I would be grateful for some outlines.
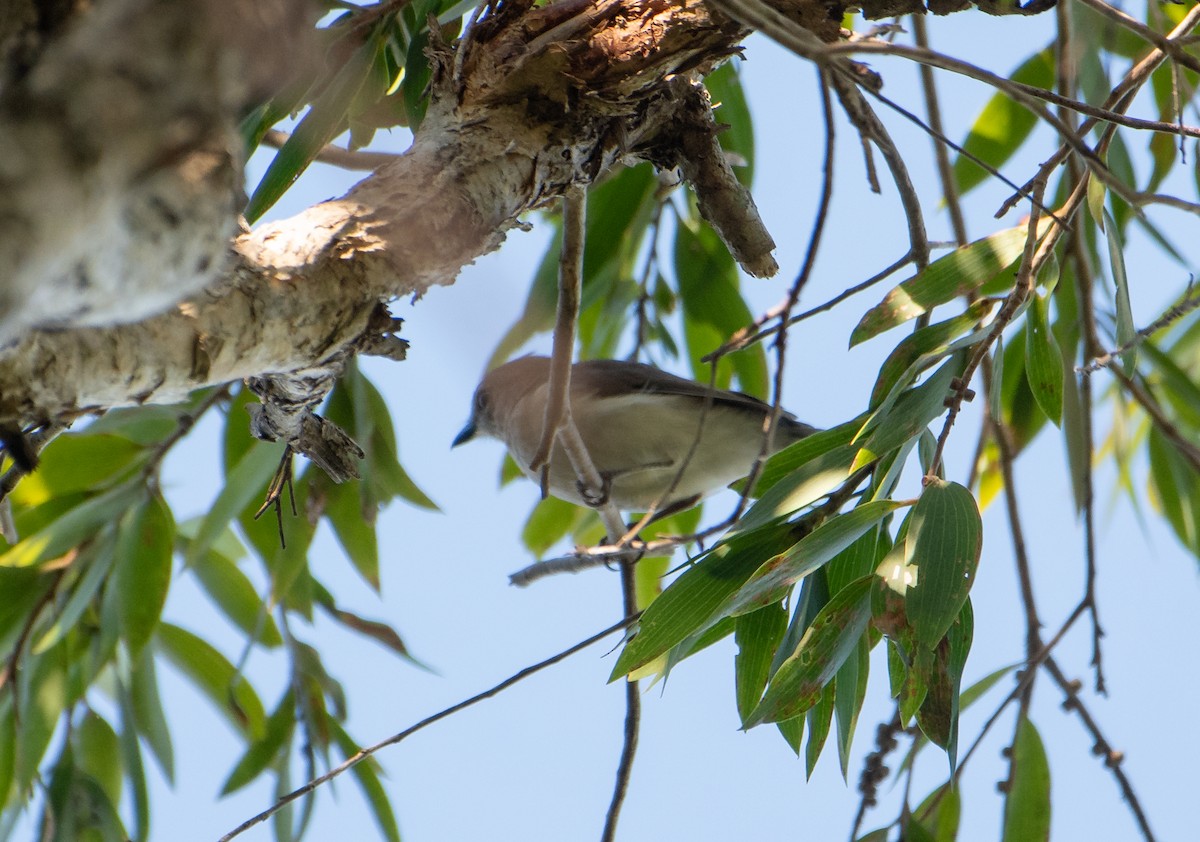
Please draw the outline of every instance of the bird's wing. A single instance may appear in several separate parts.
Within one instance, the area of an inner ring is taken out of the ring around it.
[[[711,388],[695,381],[674,375],[649,365],[617,360],[590,360],[575,364],[572,373],[572,389],[579,389],[600,397],[606,397],[634,392],[683,396],[701,400],[711,399],[714,406],[748,409],[766,413],[772,409],[770,405],[752,396],[736,391]],[[786,426],[794,428],[797,436],[810,434],[815,429],[800,422],[790,413],[784,411],[780,418]]]

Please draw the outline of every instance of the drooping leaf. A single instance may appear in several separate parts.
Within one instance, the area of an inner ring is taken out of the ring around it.
[[[1018,725],[1012,756],[1013,772],[1010,791],[1005,802],[1003,840],[1007,842],[1047,842],[1050,837],[1051,815],[1051,784],[1049,767],[1041,738],[1033,724],[1026,718],[1022,718]]]
[[[777,524],[733,537],[716,547],[674,581],[648,608],[639,622],[636,635],[627,642],[610,676],[612,681],[641,667],[663,654],[700,628],[720,605],[747,580],[764,559],[790,543],[790,526]]]
[[[222,786],[221,795],[227,795],[236,791],[254,780],[272,764],[291,740],[295,727],[295,696],[290,688],[283,696],[276,708],[266,720],[266,726],[262,737],[252,742],[237,762]]]
[[[155,495],[142,506],[128,512],[122,521],[118,532],[116,548],[116,563],[108,590],[115,596],[121,635],[132,657],[136,659],[158,625],[171,580],[175,526],[171,511],[161,496]]]
[[[1061,352],[1053,333],[1049,328],[1047,313],[1048,301],[1034,292],[1028,310],[1026,336],[1026,372],[1030,387],[1037,402],[1050,421],[1057,426],[1061,424],[1063,409],[1063,382],[1064,374]]]
[[[793,718],[812,708],[820,698],[823,689],[852,654],[871,617],[870,592],[875,583],[875,577],[869,576],[850,584],[834,595],[813,621],[794,652],[784,661],[770,681],[763,699],[746,721],[746,727]]]
[[[735,637],[738,648],[735,664],[737,710],[743,723],[758,703],[768,680],[771,664],[778,646],[787,627],[787,614],[782,605],[776,604],[735,618]]]
[[[1109,214],[1105,210],[1106,232],[1111,269],[1116,288],[1116,323],[1118,344],[1123,347],[1127,346],[1136,338],[1137,330],[1133,320],[1128,279],[1125,267],[1123,247],[1120,230]],[[1132,375],[1136,364],[1137,351],[1136,346],[1131,346],[1120,355],[1126,375]]]
[[[209,699],[237,731],[253,739],[260,738],[264,731],[266,714],[258,695],[246,679],[239,675],[232,663],[209,643],[196,635],[170,623],[161,623],[155,639],[161,650]]]
[[[966,488],[956,483],[939,480],[930,480],[913,510],[907,541],[909,563],[917,565],[919,580],[906,594],[906,611],[919,644],[931,649],[943,638],[964,604],[974,579],[982,547],[982,524],[974,498]]]

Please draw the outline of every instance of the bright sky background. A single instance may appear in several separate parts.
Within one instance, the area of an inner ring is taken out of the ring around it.
[[[535,216],[533,233],[513,232],[502,249],[465,270],[455,285],[393,307],[412,346],[406,363],[364,362],[392,409],[403,465],[443,510],[433,514],[396,503],[380,516],[383,600],[364,586],[324,528],[310,556],[315,570],[346,608],[394,623],[415,655],[437,672],[427,674],[324,621],[293,632],[319,648],[350,699],[350,734],[371,744],[606,627],[621,615],[618,577],[605,569],[544,580],[523,591],[507,585],[507,575],[532,561],[519,544],[520,529],[538,494],[529,482],[496,488],[502,448],[492,441],[449,450],[489,353],[518,314],[548,233]],[[621,743],[623,688],[606,684],[616,637],[384,752],[380,758],[405,840],[592,840],[600,835]],[[846,839],[858,799],[855,785],[877,723],[891,717],[882,647],[877,648],[846,785],[831,741],[811,781],[771,726],[739,733],[733,693],[733,644],[731,638],[686,662],[644,696],[642,736],[619,839]],[[1188,838],[1196,823],[1179,776],[1200,747],[1194,707],[1200,691],[1193,649],[1198,567],[1156,522],[1143,534],[1125,501],[1110,505],[1111,469],[1098,471],[1102,613],[1109,699],[1085,698],[1113,745],[1128,752],[1125,766],[1161,840]],[[778,244],[779,277],[744,283],[757,313],[779,301],[801,261],[820,187],[821,131],[814,70],[759,37],[751,37],[742,69],[758,131],[756,200]],[[156,840],[213,840],[273,801],[268,786],[255,786],[220,802],[215,796],[242,748],[223,721],[181,676],[165,665],[159,670],[176,741],[176,785],[152,784],[152,823]],[[802,306],[815,305],[893,262],[906,250],[903,216],[879,159],[885,194],[867,192],[858,140],[844,120],[838,123],[835,201],[825,244]],[[805,421],[828,426],[858,414],[895,333],[846,352],[848,329],[886,291],[886,284],[793,331],[783,403]],[[1051,635],[1082,594],[1083,559],[1059,439],[1047,432],[1019,462],[1018,478],[1042,617]],[[1033,716],[1050,753],[1057,839],[1133,839],[1135,824],[1077,720],[1060,709],[1061,694],[1043,677],[1037,686]],[[977,634],[963,686],[1022,656],[1023,625],[1004,512],[997,504],[986,511],[984,555],[973,594]],[[972,12],[930,21],[934,45],[1004,73],[1049,41],[1052,16],[995,18]],[[179,520],[203,511],[218,491],[218,419],[208,419],[167,464],[166,486]],[[1006,773],[998,752],[1012,737],[1007,716],[968,766],[962,839],[997,838],[1001,802],[993,787]],[[321,789],[309,839],[373,839],[376,831],[352,777]],[[237,655],[242,643],[184,574],[172,590],[166,616]],[[926,139],[900,118],[884,113],[921,189],[934,239],[950,239]],[[1186,278],[1185,272],[1144,248],[1129,264],[1137,324]],[[317,165],[271,214],[280,218],[344,190],[359,177]],[[943,75],[939,79],[950,137],[961,138],[990,91]],[[1090,687],[1088,627],[1081,622],[1058,650],[1059,664]],[[920,112],[915,70],[900,62],[878,63],[890,97]],[[947,473],[965,480],[980,409],[978,401],[951,440]],[[1008,191],[984,186],[967,203],[972,238],[993,231],[992,213]],[[248,670],[268,708],[276,703],[285,677],[280,663],[256,653]],[[914,804],[945,778],[945,757],[928,751],[913,784]],[[962,717],[964,747],[1012,684],[1007,680]],[[1021,183],[1052,147],[1043,140],[1005,171]],[[883,805],[868,816],[864,831],[892,822],[899,801],[885,790]],[[1195,248],[1178,213],[1158,215]],[[705,510],[711,520],[724,515],[733,499],[719,498]],[[401,151],[407,139],[397,132],[381,147]],[[242,838],[273,839],[266,824]],[[253,185],[266,159],[260,154],[250,166]]]

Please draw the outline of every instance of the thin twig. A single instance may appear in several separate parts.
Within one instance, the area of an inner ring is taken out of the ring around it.
[[[1161,433],[1174,445],[1176,449],[1189,463],[1194,471],[1200,472],[1200,448],[1183,435],[1169,418],[1157,401],[1143,385],[1136,380],[1127,376],[1119,367],[1111,367],[1110,370],[1116,378],[1141,406]]]
[[[754,323],[738,331],[721,347],[702,358],[702,362],[710,362],[718,357],[744,348],[772,335],[785,328],[832,309],[842,302],[856,294],[865,290],[884,280],[913,261],[912,250],[884,269],[864,281],[849,288],[823,303],[792,317],[783,325],[778,324],[759,330],[766,322],[776,318],[782,310],[783,304],[769,311]]]
[[[1133,790],[1132,785],[1121,766],[1124,755],[1112,747],[1079,696],[1080,684],[1077,680],[1069,680],[1052,657],[1047,657],[1043,666],[1066,696],[1063,708],[1076,714],[1094,740],[1093,753],[1103,758],[1104,764],[1112,773],[1125,799],[1146,842],[1155,842],[1155,837],[1139,800]]]
[[[1150,28],[1141,22],[1101,0],[1077,0],[1122,27],[1134,33],[1170,55],[1177,63],[1195,72],[1200,74],[1200,60],[1186,51],[1175,41]]]
[[[624,725],[622,750],[616,775],[613,794],[606,816],[601,842],[610,842],[614,839],[622,805],[628,790],[631,773],[638,742],[641,710],[639,685],[637,681],[626,679],[625,684],[626,712]],[[637,613],[637,603],[635,573],[637,561],[626,558],[621,563],[622,600],[625,616],[631,616]]]
[[[780,328],[775,341],[776,362],[773,386],[774,397],[769,415],[764,421],[763,436],[759,452],[730,519],[736,521],[742,516],[765,463],[772,451],[773,440],[782,411],[781,407],[788,335],[787,326],[802,291],[810,279],[820,247],[833,196],[835,127],[828,73],[818,67],[818,79],[821,96],[824,131],[824,141],[821,195],[801,268],[789,290],[779,321]]]
[[[1075,367],[1076,372],[1088,375],[1111,365],[1121,356],[1141,344],[1149,337],[1183,317],[1200,306],[1200,294],[1193,295],[1187,294],[1182,301],[1169,309],[1152,323],[1138,330],[1134,336],[1116,348],[1094,357],[1087,364]]]
[[[280,798],[274,805],[244,822],[221,838],[218,842],[228,842],[252,827],[264,821],[292,802],[306,795],[384,748],[398,743],[415,733],[455,713],[494,696],[534,674],[554,665],[616,632],[633,624],[640,615],[631,615],[590,637],[544,660],[523,669],[503,681],[484,691],[447,708],[380,742],[360,750],[324,774],[309,781],[301,787]]]
[[[960,247],[967,245],[969,241],[954,174],[945,143],[934,140],[933,147],[935,159],[944,198],[956,240]],[[919,68],[930,132],[937,138],[946,138],[944,130],[933,71],[928,65],[920,64]],[[911,17],[916,45],[923,49],[929,49],[929,39],[924,15],[915,15]]]
[[[1092,384],[1084,377],[1079,384],[1081,441],[1083,467],[1081,489],[1084,535],[1085,591],[1082,603],[1087,607],[1091,620],[1093,650],[1091,662],[1094,670],[1096,691],[1106,693],[1102,661],[1101,639],[1104,633],[1100,622],[1096,583],[1098,574],[1096,543],[1093,456],[1095,445],[1094,421],[1092,416],[1093,398]],[[1082,335],[1082,353],[1085,358],[1095,356],[1100,348],[1095,311],[1093,267],[1083,238],[1077,230],[1069,234],[1068,251],[1075,267],[1076,291]],[[1075,37],[1070,15],[1064,7],[1055,10],[1059,36],[1057,40],[1061,54],[1057,63],[1056,84],[1063,95],[1073,95],[1077,89],[1073,60],[1069,60]],[[1087,175],[1077,159],[1068,160],[1068,177],[1071,184],[1086,180]],[[1077,117],[1064,108],[1061,112],[1062,119],[1075,127]]]
[[[329,143],[317,152],[314,161],[348,170],[361,171],[372,171],[380,167],[393,162],[399,158],[399,154],[346,149]],[[275,129],[270,129],[263,135],[262,144],[277,149],[282,147],[291,137],[288,133]]]

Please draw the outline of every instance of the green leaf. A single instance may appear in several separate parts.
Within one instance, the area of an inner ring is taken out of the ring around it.
[[[847,586],[833,596],[809,626],[794,652],[786,658],[772,679],[761,702],[747,720],[746,727],[789,719],[805,712],[817,703],[825,686],[836,674],[848,657],[854,652],[859,639],[865,632],[871,616],[870,592],[876,581],[875,576],[867,576]]]
[[[982,523],[974,498],[966,488],[956,483],[936,479],[929,482],[914,508],[906,543],[906,552],[909,562],[917,566],[919,579],[916,585],[908,589],[906,596],[906,610],[918,643],[932,649],[943,638],[965,603],[974,579],[982,548]]]
[[[768,680],[773,659],[787,626],[787,614],[782,605],[773,605],[738,617],[735,622],[735,638],[738,648],[735,664],[737,710],[743,723],[758,703]]]
[[[135,825],[132,839],[147,840],[150,834],[149,811],[149,795],[138,735],[135,723],[135,716],[129,686],[123,681],[118,679],[116,698],[118,704],[120,716],[119,747],[121,762],[130,785]]]
[[[78,768],[96,780],[112,805],[120,803],[122,788],[122,776],[120,742],[116,732],[106,720],[90,710],[75,727],[72,734],[74,754]]]
[[[380,589],[378,540],[374,522],[366,517],[362,498],[357,483],[334,484],[330,481],[319,481],[319,487],[324,493],[324,514],[329,521],[340,544],[356,570],[366,583],[378,593]]]
[[[805,462],[787,476],[770,487],[749,509],[735,527],[735,532],[753,529],[772,520],[790,515],[818,500],[841,485],[851,474],[850,468],[859,449],[857,446],[846,444],[820,454]]]
[[[914,440],[936,418],[946,411],[945,401],[950,394],[950,383],[963,372],[965,364],[963,353],[959,352],[950,358],[923,383],[904,392],[890,406],[886,400],[870,418],[866,427],[865,439],[852,467],[856,470]]]
[[[864,634],[858,641],[856,656],[847,658],[837,673],[834,685],[834,713],[836,725],[839,763],[844,780],[848,779],[850,751],[860,712],[865,699],[869,675],[870,643]]]
[[[675,263],[693,372],[697,379],[708,382],[708,365],[699,360],[751,321],[754,317],[739,291],[736,263],[719,237],[707,224],[694,223],[695,228],[681,220],[676,229]],[[760,343],[723,357],[718,365],[717,385],[725,389],[730,383],[730,374],[736,374],[740,390],[760,397],[766,394],[768,384],[765,351]]]
[[[225,553],[219,550],[222,543],[227,540],[237,541],[228,529],[218,540],[210,551],[196,561],[189,569],[207,594],[226,617],[251,640],[269,648],[277,647],[283,642],[280,632],[267,606],[249,579]]]
[[[1137,330],[1133,321],[1128,280],[1125,267],[1120,231],[1110,215],[1105,210],[1106,232],[1111,269],[1116,288],[1116,315],[1117,341],[1120,346],[1125,346],[1136,338]],[[1126,374],[1131,375],[1135,369],[1137,352],[1136,346],[1130,346],[1121,356],[1123,367]]]
[[[48,496],[55,496],[78,491],[95,491],[106,487],[123,474],[147,450],[127,438],[116,435],[89,434],[63,434],[56,439],[42,452],[38,470],[22,481],[43,486]]]
[[[636,636],[629,640],[618,658],[609,681],[622,677],[654,660],[698,630],[720,605],[748,579],[764,558],[790,542],[791,527],[777,524],[730,538],[717,546],[680,576],[649,606],[639,622]]]
[[[1037,730],[1027,718],[1022,718],[1018,724],[1012,759],[1013,769],[1011,788],[1005,803],[1003,841],[1008,842],[1048,842],[1050,837],[1051,815],[1050,771],[1042,742]]]
[[[931,793],[913,812],[913,819],[918,821],[934,842],[956,842],[961,814],[961,797],[959,788],[943,785]]]
[[[851,347],[978,288],[1021,257],[1028,235],[1028,226],[1022,225],[997,232],[955,250],[933,262],[923,270],[890,291],[880,303],[866,313],[851,334]],[[1039,226],[1038,236],[1042,235],[1050,223],[1044,219]]]
[[[244,213],[247,222],[254,223],[285,193],[326,145],[345,128],[347,111],[362,85],[368,78],[380,44],[378,36],[374,32],[362,46],[353,52],[325,89],[312,104],[309,110],[277,153],[250,198]]]
[[[530,514],[522,530],[521,539],[528,550],[539,558],[554,545],[571,533],[585,513],[577,506],[554,497],[548,497],[539,501]]]
[[[255,442],[238,460],[226,476],[225,485],[205,516],[188,548],[186,563],[189,567],[212,547],[213,543],[224,533],[230,522],[254,501],[261,499],[263,489],[280,465],[284,447],[282,443]]]
[[[107,528],[100,537],[76,557],[72,563],[72,568],[81,572],[75,586],[50,626],[35,644],[32,650],[34,654],[41,654],[56,644],[72,631],[99,592],[113,566],[116,557],[114,550],[115,534]]]
[[[852,441],[861,428],[866,419],[865,415],[828,429],[819,431],[798,441],[778,452],[765,463],[754,492],[754,496],[762,496],[768,490],[810,461]]]
[[[295,696],[290,688],[283,696],[276,708],[267,719],[264,735],[251,743],[238,761],[222,786],[220,794],[224,796],[236,791],[254,780],[278,758],[292,739],[295,732]]]
[[[871,409],[877,408],[896,385],[901,383],[906,372],[920,360],[945,350],[954,339],[970,331],[990,313],[996,303],[991,299],[979,299],[971,304],[964,313],[941,322],[918,329],[901,341],[889,355],[880,369],[870,400]]]
[[[132,666],[129,682],[130,701],[133,719],[139,734],[144,738],[151,749],[165,778],[170,783],[174,783],[174,760],[171,734],[159,696],[154,653],[147,648]]]
[[[120,631],[132,658],[136,660],[144,645],[150,640],[159,621],[171,581],[175,524],[170,510],[161,496],[156,495],[141,506],[125,514],[118,531],[114,574],[108,592],[115,594]]]
[[[126,483],[84,501],[70,509],[35,533],[25,538],[0,555],[0,568],[7,567],[19,568],[37,566],[58,558],[90,538],[105,525],[113,521],[139,497],[140,489],[136,483]]]
[[[1032,297],[1028,311],[1026,337],[1026,373],[1030,387],[1036,400],[1048,419],[1057,426],[1061,425],[1064,397],[1064,370],[1061,351],[1053,333],[1049,328],[1047,315],[1048,303],[1044,297],[1035,293]]]
[[[196,635],[170,623],[163,623],[159,627],[156,639],[160,649],[209,699],[239,733],[252,739],[260,738],[265,729],[265,713],[259,697],[247,680],[242,677],[228,660],[210,644]]]
[[[742,587],[715,612],[712,620],[726,616],[736,616],[765,606],[780,599],[802,578],[831,560],[891,513],[910,504],[904,501],[880,500],[865,503],[848,512],[835,515],[785,551],[765,561]]]
[[[989,99],[962,144],[964,151],[997,169],[1001,168],[1021,146],[1031,133],[1037,122],[1035,114],[1003,92],[998,92]],[[1011,76],[1012,81],[1046,89],[1054,87],[1054,50],[1048,47],[1027,59]],[[962,195],[988,178],[990,174],[961,153],[954,160],[953,171],[958,193]]]
[[[383,837],[390,842],[400,842],[399,828],[388,796],[379,780],[379,765],[372,757],[352,767],[351,772],[360,786]],[[344,758],[349,758],[361,749],[338,722],[330,720],[328,724]]]
[[[20,713],[20,723],[17,729],[14,766],[14,781],[18,793],[23,796],[28,795],[30,786],[38,774],[38,767],[54,733],[59,719],[67,709],[68,701],[65,644],[60,644],[46,653],[25,660],[20,671],[16,688],[17,708]]]
[[[834,692],[834,687],[829,684],[821,694],[815,705],[808,711],[804,718],[807,724],[808,737],[805,752],[805,761],[806,779],[810,779],[830,731],[834,704],[833,700]]]

